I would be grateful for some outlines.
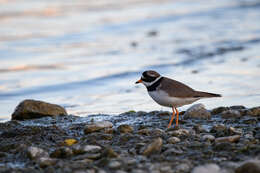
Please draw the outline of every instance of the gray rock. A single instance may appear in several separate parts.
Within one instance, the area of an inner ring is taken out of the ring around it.
[[[178,137],[170,137],[167,141],[168,143],[173,144],[177,143],[181,141]]]
[[[166,134],[164,130],[158,128],[154,128],[156,129],[150,130],[150,134],[153,136],[160,137],[165,135]]]
[[[67,158],[73,155],[73,153],[71,149],[67,147],[62,147],[58,148],[51,153],[50,156],[54,158]]]
[[[40,167],[44,168],[45,167],[54,165],[59,161],[57,159],[53,159],[48,157],[40,157],[37,161],[38,164],[39,162]]]
[[[47,103],[42,101],[30,100],[23,100],[15,109],[15,110],[12,115],[12,120],[22,120],[39,118],[49,116],[51,117],[56,116],[63,115],[67,115],[67,114],[66,110],[62,107],[58,105],[54,104]]]
[[[170,131],[167,133],[171,136],[180,137],[185,136],[189,136],[189,130],[183,129],[177,129],[179,130]]]
[[[27,154],[28,156],[31,160],[35,160],[41,157],[49,157],[49,154],[47,152],[40,148],[31,146],[31,148],[30,146],[27,150]]]
[[[253,116],[255,117],[260,116],[260,107],[256,107],[249,109],[248,114],[248,115]]]
[[[103,149],[99,146],[93,145],[83,145],[85,146],[80,145],[76,145],[74,146],[73,147],[73,152],[76,154],[92,153],[97,153],[101,151]]]
[[[192,118],[197,119],[210,119],[211,117],[211,113],[207,110],[206,110],[204,105],[202,104],[196,104],[192,106],[185,112],[184,117],[184,119],[188,119]]]
[[[213,135],[207,134],[209,135],[203,135],[202,138],[203,141],[207,141],[211,142],[215,140],[215,137]]]
[[[212,133],[216,133],[217,135],[222,136],[227,133],[228,129],[228,127],[227,127],[223,124],[216,124],[218,125],[214,125],[211,129],[210,132]]]
[[[146,128],[144,129],[138,130],[138,132],[137,133],[141,135],[146,135],[146,136],[150,135],[150,130]]]
[[[230,142],[231,143],[239,141],[240,137],[240,135],[234,135],[234,136],[220,137],[215,139],[216,144],[217,143],[224,142]]]
[[[115,152],[112,148],[108,147],[106,148],[105,149],[102,155],[104,156],[102,157],[115,158],[119,156],[118,153]]]
[[[179,173],[190,172],[191,166],[188,164],[186,163],[182,163],[178,165],[174,168],[175,172],[175,173]]]
[[[87,124],[84,129],[85,134],[91,133],[94,132],[99,131],[106,128],[112,128],[113,126],[113,124],[111,122],[107,121],[98,121],[96,122],[95,122],[91,124]]]
[[[159,153],[161,150],[163,142],[161,138],[160,137],[155,139],[151,142],[151,143],[144,147],[142,154],[147,156],[148,155],[154,154],[155,153]]]
[[[214,108],[211,112],[212,115],[220,114],[221,113],[230,109],[231,108],[225,107],[217,107],[219,108]]]
[[[166,155],[171,155],[169,156],[175,155],[179,155],[183,154],[183,151],[180,149],[174,148],[170,148],[163,153]]]
[[[199,166],[195,167],[192,171],[192,173],[220,173],[220,167],[218,165],[214,164],[205,164],[207,165]]]
[[[228,129],[230,134],[233,135],[235,134],[242,135],[243,132],[242,129],[237,129],[233,127],[229,127],[229,129]]]
[[[132,133],[134,129],[133,128],[132,126],[126,124],[122,124],[124,125],[120,125],[118,128],[118,131],[121,133]]]
[[[228,119],[231,118],[240,118],[242,116],[238,110],[228,110],[226,111],[225,111],[220,114],[222,118]]]
[[[108,167],[111,169],[119,169],[121,166],[122,165],[121,162],[114,160],[113,160],[109,162]]]
[[[260,161],[258,160],[250,160],[245,162],[235,170],[235,173],[260,173]]]

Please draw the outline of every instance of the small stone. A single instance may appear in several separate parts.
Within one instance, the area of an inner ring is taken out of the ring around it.
[[[210,131],[212,133],[225,133],[226,132],[228,128],[223,124],[218,124],[214,126],[213,126]]]
[[[118,131],[121,133],[132,133],[134,129],[133,128],[132,126],[126,124],[122,124],[124,125],[120,125],[118,128]]]
[[[197,134],[202,133],[204,133],[208,131],[200,125],[198,124],[193,127],[193,128]]]
[[[67,139],[64,141],[67,146],[70,146],[77,143],[77,140],[75,139]]]
[[[28,157],[32,160],[39,159],[37,158],[44,157],[49,157],[48,153],[42,149],[37,147],[32,147],[32,146],[28,148],[27,151]]]
[[[56,164],[58,160],[47,157],[42,157],[37,160],[37,161],[39,164],[41,168],[46,168],[44,167],[55,165]]]
[[[112,148],[109,147],[105,149],[103,153],[103,156],[106,157],[111,158],[115,158],[119,156]]]
[[[192,106],[185,112],[184,117],[184,119],[188,119],[192,118],[197,119],[210,119],[211,117],[211,113],[207,110],[206,110],[204,105],[202,104],[196,104]]]
[[[242,105],[237,105],[233,106],[228,107],[232,110],[239,110],[246,109],[246,107]]]
[[[235,136],[222,137],[216,138],[215,141],[216,143],[225,142],[230,142],[231,143],[239,141],[240,137],[240,135],[233,135]]]
[[[73,153],[71,149],[67,147],[63,147],[59,148],[53,151],[50,155],[51,157],[56,158],[65,158],[69,157],[73,155]]]
[[[108,165],[109,168],[112,169],[119,169],[121,167],[121,163],[118,161],[110,161]]]
[[[260,107],[256,107],[249,109],[248,114],[250,116],[254,116],[255,117],[260,116]]]
[[[168,173],[172,172],[172,170],[171,166],[164,166],[164,165],[160,167],[160,172],[164,173]]]
[[[174,169],[176,173],[179,173],[190,172],[191,166],[189,164],[185,163],[180,163],[182,164],[177,165]]]
[[[183,154],[183,151],[180,149],[174,148],[170,148],[163,153],[166,155],[171,155],[169,156],[175,155],[179,155]]]
[[[179,130],[169,131],[168,133],[169,135],[174,136],[180,137],[184,136],[188,136],[189,135],[189,131],[185,129],[177,129]]]
[[[260,173],[260,161],[258,160],[250,160],[245,162],[235,170],[235,173]]]
[[[73,147],[73,152],[76,154],[92,153],[97,153],[101,151],[103,149],[99,146],[93,145],[88,145],[80,146],[82,145],[77,145]]]
[[[94,132],[99,131],[106,128],[112,128],[113,126],[113,124],[111,122],[107,121],[97,121],[99,122],[95,122],[91,124],[87,124],[84,129],[85,134],[88,134]]]
[[[219,108],[214,108],[211,112],[212,115],[216,115],[228,110],[230,109],[227,107],[217,107]]]
[[[149,155],[160,152],[161,150],[161,149],[163,142],[161,138],[160,137],[155,139],[150,143],[150,144],[145,147],[142,153],[142,154],[147,156],[148,155]]]
[[[225,111],[221,113],[221,117],[225,119],[234,118],[240,118],[241,116],[240,112],[237,110],[229,110]]]
[[[181,141],[178,137],[170,137],[167,141],[168,143],[173,144],[177,143]]]
[[[199,166],[195,167],[192,172],[193,173],[220,173],[220,167],[218,165],[214,164],[205,164],[207,165]]]
[[[15,110],[12,115],[12,120],[22,120],[39,118],[48,116],[51,117],[57,116],[68,115],[66,111],[63,107],[60,106],[55,104],[51,104],[46,102],[33,100],[23,100],[15,109]]]
[[[233,127],[229,127],[229,129],[228,129],[231,135],[238,134],[238,135],[242,135],[242,129],[237,129]]]
[[[137,130],[139,131],[137,133],[141,135],[146,135],[146,136],[150,135],[150,130],[146,128],[146,129]]]
[[[128,173],[122,170],[118,170],[114,173]]]
[[[203,135],[202,138],[203,141],[207,141],[211,142],[215,140],[215,137],[212,135]]]
[[[164,130],[157,128],[154,129],[149,132],[154,136],[159,136],[157,137],[164,136],[166,134]]]

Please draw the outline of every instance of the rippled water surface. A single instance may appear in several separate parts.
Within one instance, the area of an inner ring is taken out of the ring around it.
[[[250,107],[259,106],[260,98],[260,1],[226,0],[214,0],[156,1],[152,0],[118,1],[114,0],[106,1],[66,1],[56,0],[52,1],[18,0],[0,2],[0,119],[9,119],[15,107],[21,100],[30,98],[47,101],[65,106],[69,113],[83,116],[94,113],[119,113],[131,110],[169,110],[154,103],[148,95],[144,86],[134,84],[144,70],[153,69],[164,75],[185,83],[198,90],[219,93],[224,96],[219,99],[206,99],[198,102],[205,104],[208,109],[219,106],[242,105]],[[187,106],[180,109],[185,110]]]

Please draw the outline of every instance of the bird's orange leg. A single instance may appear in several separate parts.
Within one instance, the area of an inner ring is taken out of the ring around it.
[[[178,110],[176,109],[178,108],[175,108],[176,114],[176,126],[178,126],[179,114]]]
[[[170,128],[173,120],[175,116],[175,112],[174,109],[176,108],[173,107],[172,109],[173,113],[171,117],[171,119],[168,125],[168,128]]]

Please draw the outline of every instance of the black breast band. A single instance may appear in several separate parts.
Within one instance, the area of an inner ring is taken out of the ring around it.
[[[156,89],[160,84],[163,78],[162,76],[160,79],[150,86],[147,87],[147,90],[150,91],[155,91]]]

